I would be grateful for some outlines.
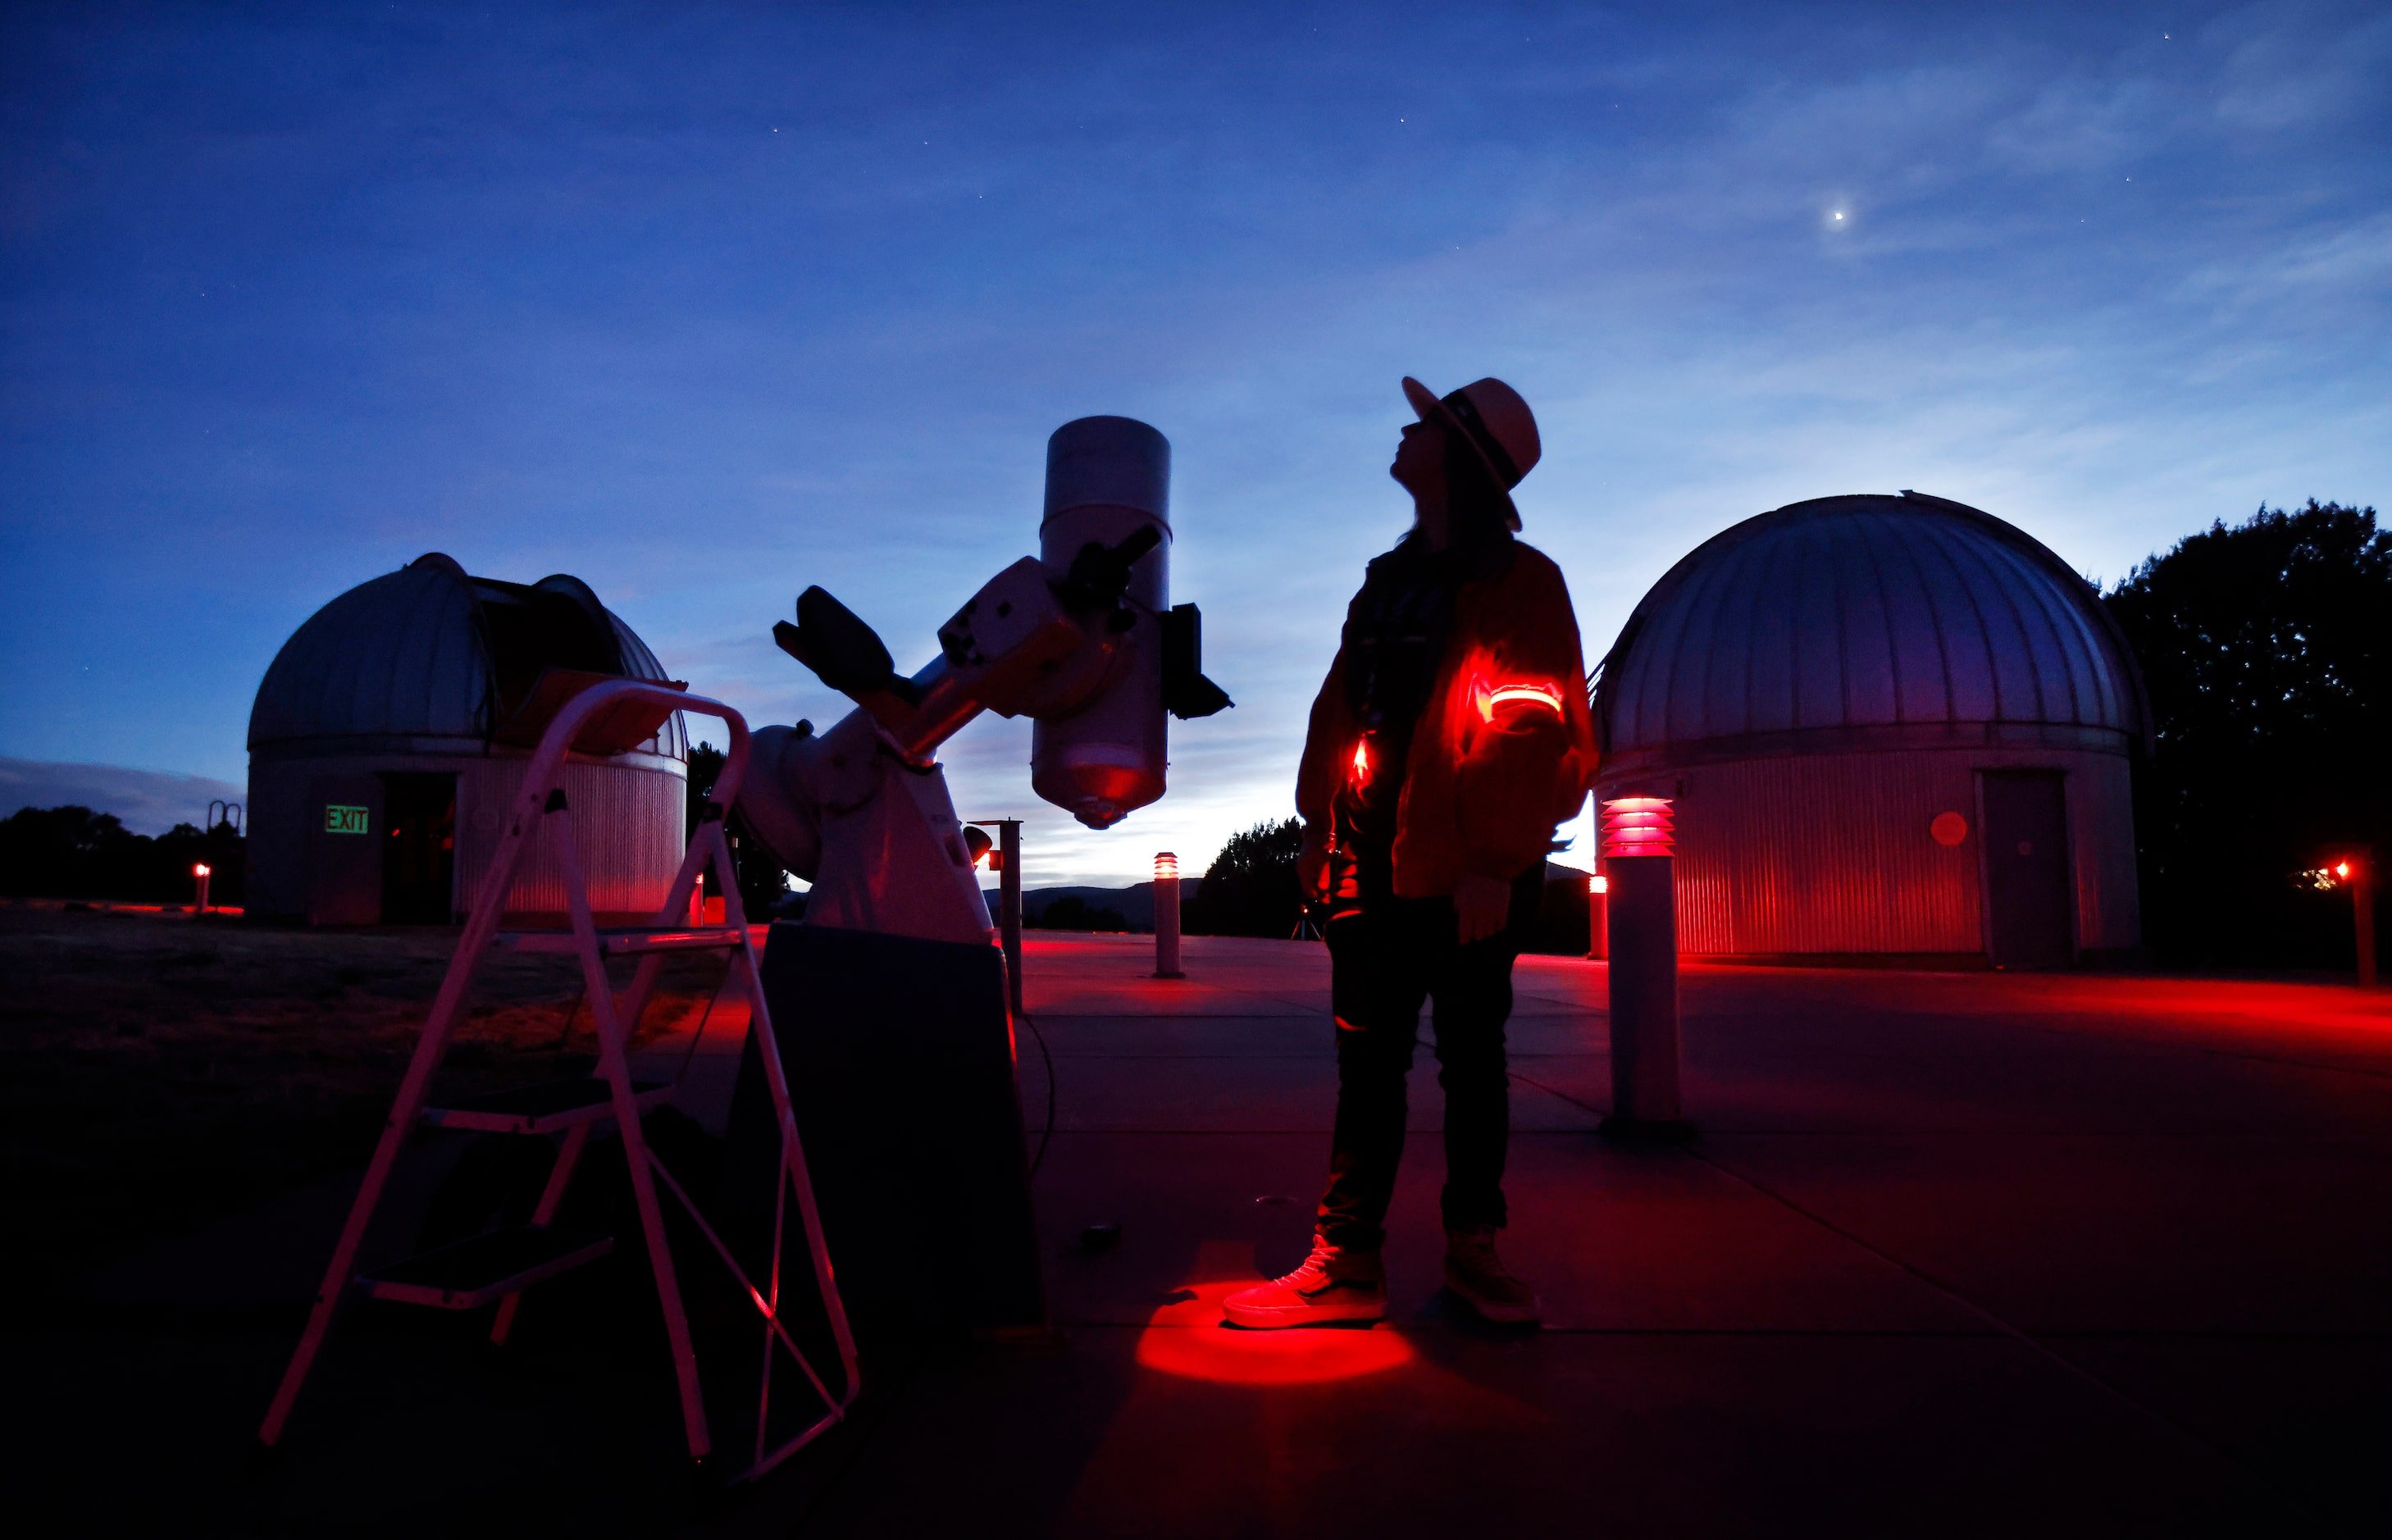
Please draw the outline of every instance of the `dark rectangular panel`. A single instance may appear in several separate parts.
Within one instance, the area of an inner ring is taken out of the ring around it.
[[[760,972],[838,1286],[852,1308],[885,1320],[891,1312],[923,1325],[966,1329],[1043,1326],[1046,1312],[1001,955],[994,946],[929,941],[783,922],[772,926]],[[734,1207],[754,1214],[770,1203],[773,1112],[751,1039],[735,1095],[726,1150]]]
[[[1994,967],[2024,969],[2064,967],[2075,959],[2072,869],[2068,847],[2064,778],[2059,771],[2025,770],[1980,771],[1988,953]]]
[[[382,849],[381,922],[448,924],[453,918],[457,786],[456,773],[383,773],[384,828],[376,839]]]
[[[306,865],[306,917],[309,924],[373,924],[382,920],[381,843],[384,837],[384,793],[379,777],[370,775],[312,778],[307,804]]]

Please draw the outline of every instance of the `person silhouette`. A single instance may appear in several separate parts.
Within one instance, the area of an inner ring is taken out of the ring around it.
[[[1539,1301],[1496,1254],[1495,1236],[1508,1220],[1502,1184],[1509,1132],[1504,1030],[1512,1004],[1511,970],[1537,907],[1554,829],[1581,808],[1596,761],[1579,631],[1559,568],[1514,536],[1521,521],[1510,493],[1541,455],[1528,404],[1502,381],[1486,378],[1440,398],[1409,376],[1402,385],[1418,420],[1405,426],[1389,474],[1412,495],[1415,524],[1395,548],[1370,563],[1311,715],[1296,793],[1306,831],[1299,872],[1307,893],[1327,905],[1340,1085],[1330,1165],[1311,1253],[1294,1272],[1228,1297],[1227,1319],[1251,1328],[1377,1320],[1386,1312],[1383,1227],[1405,1140],[1407,1079],[1424,1000],[1434,999],[1435,1049],[1446,1098],[1446,1285],[1489,1321],[1535,1323]]]

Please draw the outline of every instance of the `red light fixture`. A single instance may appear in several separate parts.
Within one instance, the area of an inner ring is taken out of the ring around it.
[[[1600,819],[1601,853],[1604,857],[1671,856],[1674,853],[1674,822],[1670,798],[1639,797],[1604,801]]]
[[[1561,695],[1556,686],[1542,683],[1510,683],[1491,685],[1482,680],[1476,684],[1474,693],[1476,707],[1484,722],[1491,723],[1497,708],[1508,704],[1534,705],[1550,711],[1557,717],[1564,715]]]
[[[1368,777],[1370,768],[1367,743],[1362,741],[1357,741],[1351,763],[1355,777],[1358,781]]]
[[[1180,906],[1180,884],[1176,853],[1161,852],[1154,857],[1153,915],[1156,953],[1155,978],[1175,979],[1186,977],[1181,966]]]
[[[2358,981],[2361,989],[2373,990],[2378,984],[2373,903],[2375,874],[2372,848],[2363,848],[2340,857],[2331,870],[2350,892],[2353,907]]]
[[[193,870],[193,876],[203,878],[211,875],[211,868],[204,864],[194,864]]]
[[[1588,878],[1588,892],[1592,894],[1603,894],[1608,892],[1608,880],[1605,875],[1597,874]]]

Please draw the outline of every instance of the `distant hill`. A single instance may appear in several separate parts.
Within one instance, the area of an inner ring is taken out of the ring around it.
[[[1087,886],[1060,886],[1024,890],[1023,900],[1024,920],[1034,922],[1042,917],[1047,905],[1067,897],[1077,898],[1091,908],[1111,908],[1120,913],[1134,929],[1150,930],[1153,922],[1154,882],[1149,881],[1120,888]],[[1179,879],[1182,907],[1201,887],[1202,878]],[[1000,893],[994,888],[986,888],[985,893],[993,918],[997,912]]]

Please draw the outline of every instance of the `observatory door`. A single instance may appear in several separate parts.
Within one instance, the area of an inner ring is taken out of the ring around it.
[[[354,925],[376,923],[380,916],[377,890],[383,822],[383,786],[373,776],[317,777],[310,781],[306,865],[306,914],[311,925]]]
[[[385,833],[382,836],[381,919],[384,923],[448,923],[452,920],[457,777],[454,773],[384,773],[383,777]]]
[[[2031,969],[2067,966],[2074,961],[2074,919],[2063,776],[2056,770],[1980,771],[1983,874],[1988,956],[1994,967]]]

